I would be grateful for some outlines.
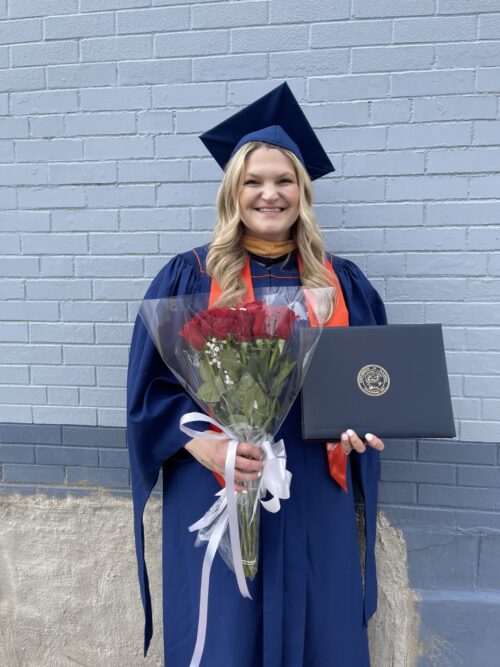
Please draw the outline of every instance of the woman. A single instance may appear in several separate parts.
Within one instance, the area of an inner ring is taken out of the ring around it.
[[[261,511],[261,549],[258,575],[248,583],[252,601],[240,596],[233,573],[219,557],[214,560],[211,577],[207,634],[201,667],[369,667],[369,657],[366,622],[377,606],[374,552],[379,451],[385,446],[374,434],[358,434],[347,428],[341,439],[345,454],[347,494],[332,477],[331,461],[322,445],[305,444],[301,438],[300,403],[297,399],[276,437],[284,439],[287,452],[287,468],[292,474],[291,496],[277,514]],[[217,127],[211,136],[232,137],[222,157],[207,132],[202,138],[225,171],[217,199],[218,220],[211,244],[177,255],[162,269],[147,292],[149,298],[209,292],[215,280],[222,291],[219,303],[233,304],[243,300],[246,289],[241,272],[248,261],[254,287],[285,285],[330,286],[333,269],[341,289],[339,296],[347,308],[350,325],[386,323],[385,310],[378,294],[355,263],[326,253],[312,209],[312,179],[334,169],[318,143],[311,149],[311,129],[304,115],[289,119],[299,106],[284,84]],[[169,667],[188,667],[195,646],[203,549],[194,548],[194,538],[187,528],[205,513],[220,487],[213,472],[223,475],[228,440],[187,439],[178,428],[180,415],[199,409],[161,361],[140,319],[136,320],[131,350],[128,391],[128,427],[140,585],[146,616],[145,655],[152,633],[151,604],[143,552],[142,511],[162,467],[163,471],[163,579],[165,664]],[[241,483],[256,479],[262,468],[259,450],[250,443],[238,443],[235,478],[237,491],[244,489]],[[364,596],[359,558],[353,487],[355,477],[365,499],[366,547]],[[278,96],[282,106],[268,126],[256,107],[275,109]],[[299,273],[298,250],[304,265]]]

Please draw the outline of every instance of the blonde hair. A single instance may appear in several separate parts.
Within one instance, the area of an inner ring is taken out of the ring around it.
[[[308,173],[296,155],[287,149],[260,141],[252,141],[242,145],[228,163],[216,198],[217,218],[206,260],[208,274],[215,278],[221,289],[221,295],[216,305],[234,305],[243,299],[246,292],[246,286],[241,274],[248,255],[247,251],[240,243],[244,228],[241,218],[239,202],[239,191],[243,183],[247,156],[257,148],[264,147],[278,149],[291,160],[294,166],[299,188],[299,215],[291,230],[303,261],[303,269],[301,275],[302,285],[306,287],[332,287],[330,275],[324,264],[325,254],[323,239],[312,208],[313,198],[312,183]],[[327,321],[333,312],[336,290],[333,297],[328,296],[328,304],[323,304],[324,315]]]

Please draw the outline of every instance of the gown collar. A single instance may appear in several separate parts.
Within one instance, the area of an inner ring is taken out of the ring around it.
[[[288,275],[299,275],[299,270],[296,250],[292,250],[291,252],[275,258],[265,257],[256,254],[249,251],[247,251],[250,259],[252,275],[263,275],[267,273],[284,273]]]

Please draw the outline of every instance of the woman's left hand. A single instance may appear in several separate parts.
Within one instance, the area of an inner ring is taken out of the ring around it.
[[[341,434],[341,442],[347,455],[349,454],[353,449],[362,454],[366,449],[366,445],[370,446],[379,451],[384,450],[384,442],[376,436],[370,433],[366,433],[364,437],[366,441],[366,444],[360,438],[351,428]]]

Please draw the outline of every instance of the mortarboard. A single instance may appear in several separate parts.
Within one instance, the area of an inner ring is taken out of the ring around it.
[[[286,148],[293,152],[303,164],[312,181],[335,170],[332,164],[287,83],[284,82],[213,128],[203,133],[200,138],[219,165],[223,169],[237,150],[244,144],[255,139]]]

